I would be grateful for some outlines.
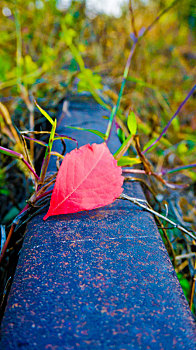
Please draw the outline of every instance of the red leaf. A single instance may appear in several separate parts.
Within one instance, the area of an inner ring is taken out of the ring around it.
[[[49,216],[54,215],[73,213],[84,210],[89,210],[101,207],[111,203],[122,193],[123,178],[121,175],[122,171],[120,167],[117,166],[117,162],[112,155],[105,143],[99,144],[85,145],[78,149],[75,149],[65,156],[59,170],[50,203],[50,208],[44,218],[45,221]]]

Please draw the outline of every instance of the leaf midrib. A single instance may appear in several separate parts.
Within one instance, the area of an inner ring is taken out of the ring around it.
[[[53,210],[53,212],[67,200],[81,185],[88,177],[95,168],[101,159],[103,154],[105,151],[105,145],[104,148],[102,152],[100,154],[98,158],[93,166],[82,180],[78,185],[76,188],[74,188],[72,192],[71,192],[59,203],[58,204]]]

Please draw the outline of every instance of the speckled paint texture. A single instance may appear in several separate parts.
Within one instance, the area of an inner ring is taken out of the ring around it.
[[[2,325],[0,350],[20,349],[33,350],[72,350],[76,349],[87,350],[110,350],[149,349],[160,350],[181,349],[192,350],[196,348],[196,330],[194,321],[152,216],[131,203],[117,199],[113,204],[92,211],[52,217],[45,222],[42,215],[36,217],[29,223]],[[69,113],[62,117],[58,131],[78,138],[80,145],[90,142],[98,142],[99,138],[88,133],[74,132],[63,128],[64,124],[83,126],[89,128],[96,128],[104,132],[107,121],[101,117],[107,113],[90,100],[74,101],[70,102]],[[123,191],[133,197],[144,198],[139,184],[126,184]],[[113,134],[109,145],[113,153],[119,145],[118,141]],[[72,149],[71,142],[67,149]],[[54,161],[49,169],[54,167]]]

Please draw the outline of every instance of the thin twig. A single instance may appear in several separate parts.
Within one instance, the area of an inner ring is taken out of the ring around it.
[[[177,224],[171,220],[164,216],[152,209],[143,204],[139,203],[138,198],[137,200],[133,199],[127,195],[125,194],[121,194],[119,198],[123,199],[128,200],[142,208],[147,211],[155,215],[168,222],[176,228],[177,228],[186,234],[193,239],[196,240],[196,236],[194,234],[187,230],[183,227],[181,225]]]
[[[189,169],[194,168],[196,167],[196,163],[192,164],[190,164],[182,166],[177,167],[172,169],[163,169],[159,172],[161,173],[155,173],[153,174],[159,175],[163,175],[163,176],[167,174],[171,174],[175,172],[179,172],[180,171]],[[122,166],[122,171],[125,173],[142,174],[146,174],[146,171],[141,169],[123,169],[123,167]]]
[[[28,109],[30,114],[29,115],[29,126],[30,130],[34,130],[34,105],[31,101],[29,97],[29,94],[27,88],[21,84],[20,87],[21,92],[21,96],[23,99]],[[34,140],[30,140],[30,154],[32,162],[34,162]]]
[[[131,15],[131,19],[132,29],[134,34],[136,38],[138,37],[136,28],[135,23],[134,10],[133,12],[132,2],[133,1],[129,0],[129,8]]]
[[[139,37],[138,40],[139,41],[149,32],[160,19],[165,13],[166,13],[180,1],[178,0],[174,0],[168,7],[164,8],[152,22],[144,31],[142,35],[142,36]]]
[[[122,168],[122,172],[125,173],[142,174],[147,175],[145,170],[139,169],[123,169],[123,166]]]
[[[110,137],[111,132],[115,118],[116,115],[120,106],[120,104],[127,78],[131,62],[132,58],[136,48],[137,40],[135,40],[130,51],[129,58],[128,56],[127,62],[125,67],[122,81],[121,86],[116,105],[112,110],[109,121],[107,129],[105,135],[105,140],[108,141]]]
[[[195,257],[196,254],[193,252],[187,254],[183,254],[176,256],[176,260],[188,259],[189,258]]]
[[[129,56],[125,67],[122,81],[120,90],[117,101],[116,106],[113,107],[108,124],[108,126],[105,135],[105,140],[107,143],[110,137],[115,118],[119,108],[125,85],[129,70],[132,58],[135,52],[137,45],[152,28],[158,20],[174,6],[179,0],[174,0],[169,6],[162,11],[161,12],[146,29],[143,33],[137,37],[137,36],[134,37],[133,44],[131,48]]]
[[[39,177],[31,166],[25,159],[23,155],[24,154],[21,154],[12,150],[10,150],[1,146],[0,147],[0,152],[4,154],[8,155],[20,160],[27,166],[34,176],[36,180],[39,180]]]
[[[133,177],[126,176],[125,178],[124,176],[124,181],[138,182],[146,188],[144,189],[147,189],[152,195],[155,201],[159,206],[159,208],[161,208],[160,203],[157,199],[156,194],[152,187],[149,186],[147,182],[142,179]]]
[[[190,304],[190,309],[192,312],[193,301],[195,289],[196,279],[196,275],[194,275],[191,288]]]
[[[143,154],[150,150],[162,137],[166,132],[169,127],[174,119],[179,113],[180,111],[183,107],[190,97],[194,92],[196,88],[196,85],[194,85],[192,89],[191,89],[186,97],[182,102],[172,117],[159,136],[150,146],[145,149],[142,153]]]
[[[1,262],[4,256],[6,251],[11,238],[15,228],[15,224],[12,224],[12,225],[9,232],[8,236],[2,249],[0,257],[0,265],[1,263]]]
[[[191,289],[190,298],[190,302],[189,307],[190,305],[190,310],[192,311],[193,302],[195,290],[196,280],[196,254],[195,254],[194,269],[194,275],[192,281]],[[194,245],[196,244],[194,241]]]
[[[34,213],[27,217],[27,219],[26,219],[21,223],[17,226],[16,230],[20,229],[22,225],[26,225],[30,220],[41,212],[48,207],[48,200],[47,203],[44,205],[38,208]]]
[[[16,9],[14,14],[15,16],[16,35],[17,45],[16,53],[17,73],[17,80],[18,88],[20,89],[21,80],[22,74],[22,64],[21,66],[22,58],[22,43],[21,28],[20,15],[18,11],[18,9]]]
[[[6,240],[6,236],[5,225],[1,225],[1,242],[0,249],[3,248],[4,245]]]
[[[158,223],[159,224],[166,242],[165,244],[169,254],[172,256],[172,261],[175,268],[177,267],[177,264],[174,250],[171,243],[169,238],[167,234],[167,228],[164,227],[162,223],[158,217],[157,215],[156,218],[156,219]]]

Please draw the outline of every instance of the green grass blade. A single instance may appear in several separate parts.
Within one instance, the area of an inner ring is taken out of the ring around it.
[[[133,139],[132,135],[130,134],[120,147],[114,155],[114,158],[118,160],[122,157],[129,147]]]
[[[105,140],[105,134],[104,134],[101,132],[97,130],[84,128],[80,127],[69,126],[65,125],[64,127],[77,130],[90,132],[97,135],[98,136],[104,140]]]
[[[51,124],[52,126],[54,123],[54,121],[53,120],[45,110],[40,107],[36,101],[34,101],[35,104],[39,110],[42,114],[43,116],[44,114],[44,116]]]

